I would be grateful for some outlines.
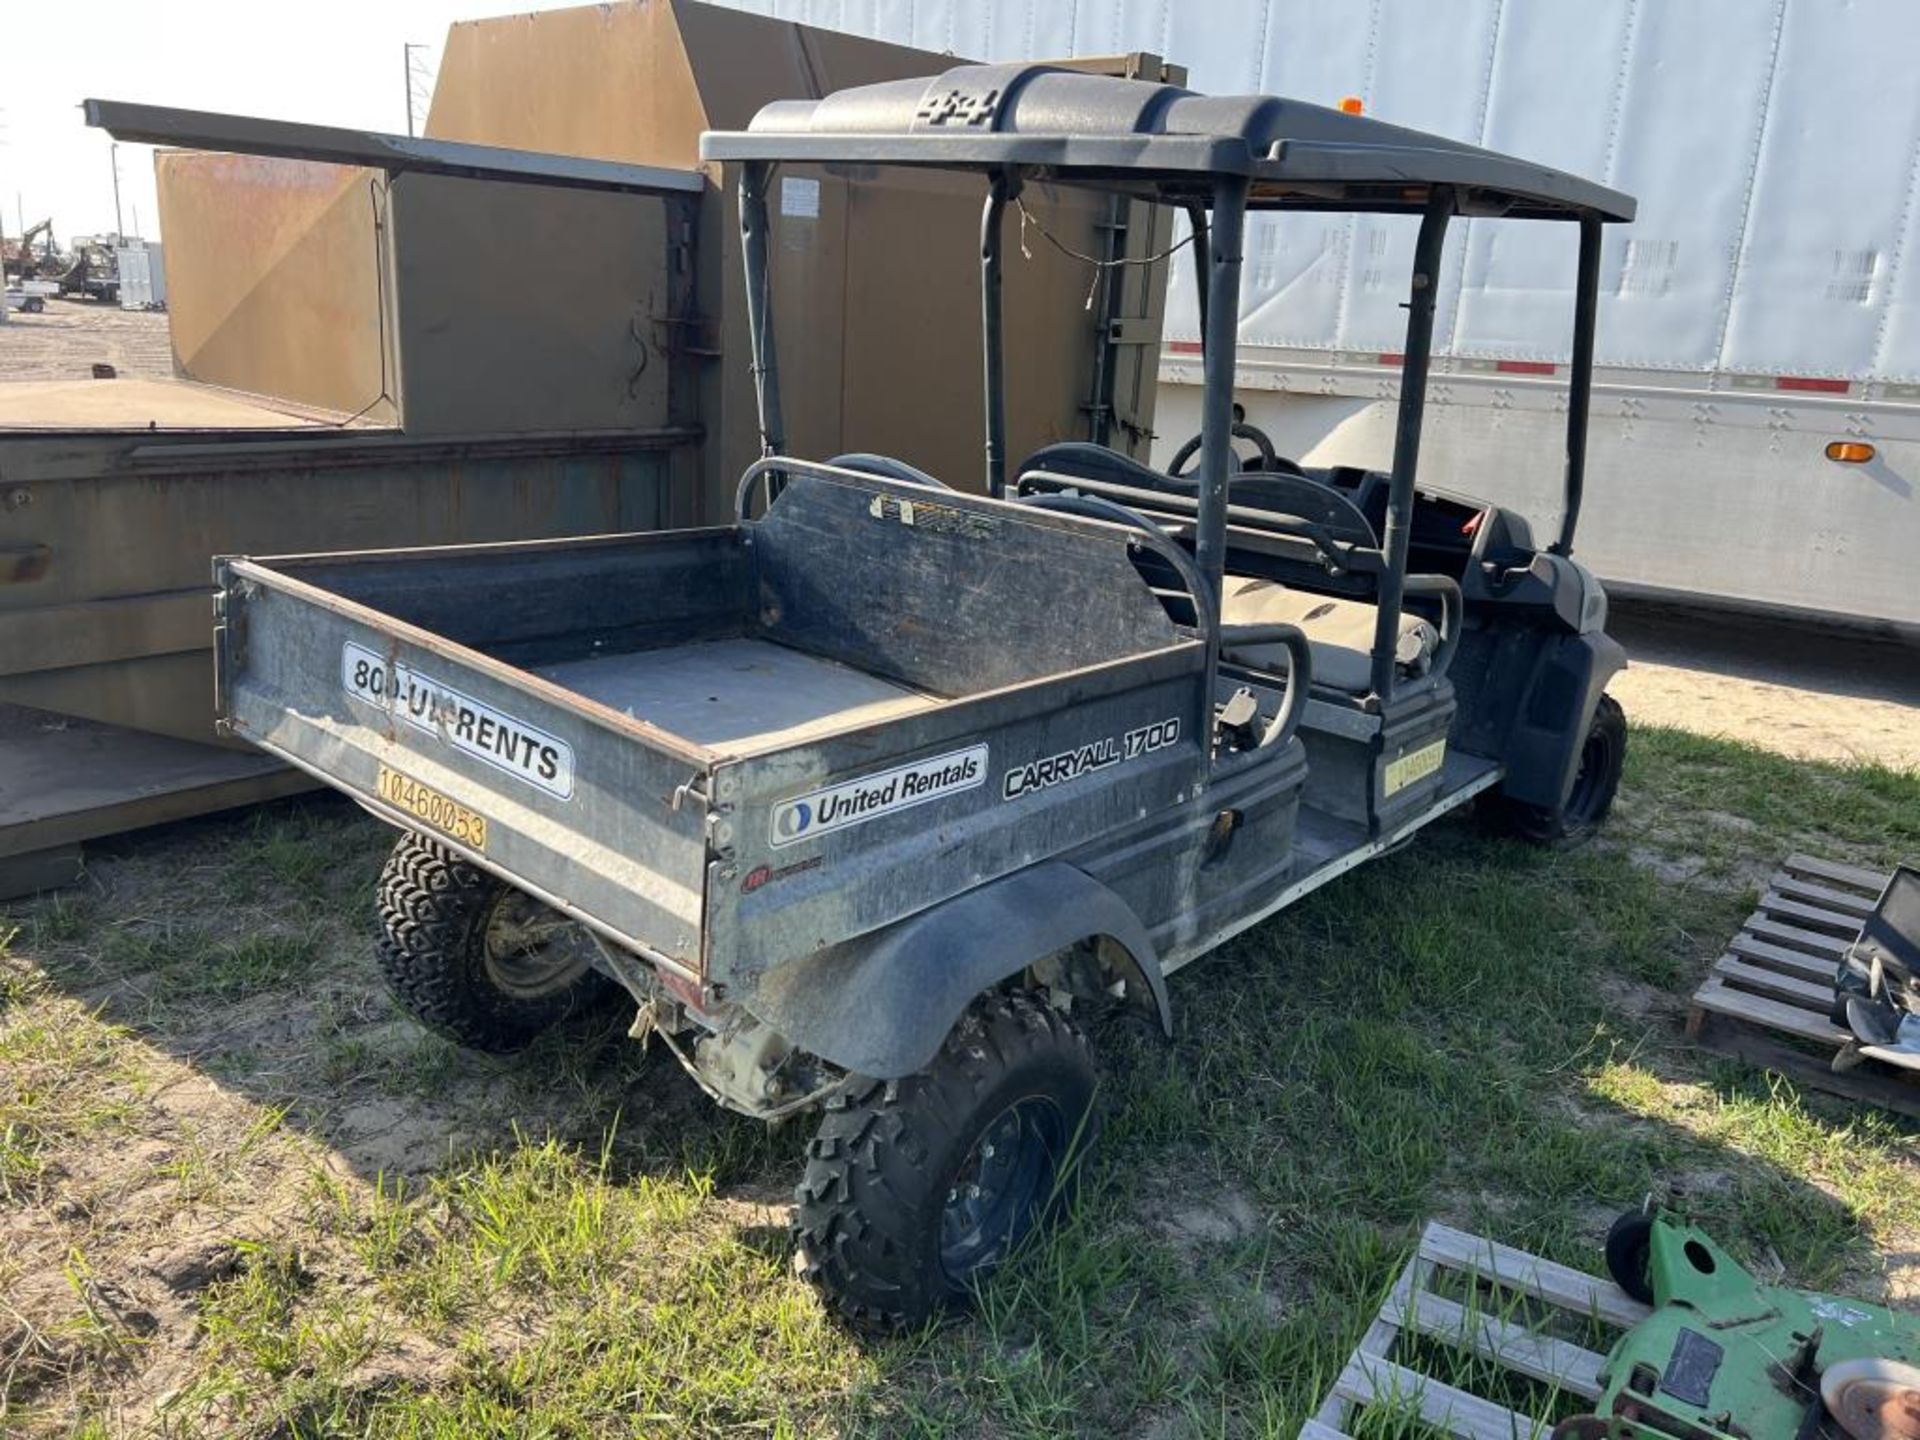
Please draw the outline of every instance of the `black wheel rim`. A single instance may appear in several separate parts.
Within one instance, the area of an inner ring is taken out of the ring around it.
[[[980,1133],[951,1182],[941,1214],[939,1260],[944,1275],[953,1285],[962,1286],[1003,1260],[1031,1230],[1052,1195],[1066,1138],[1060,1111],[1048,1100],[1034,1097],[1015,1102],[992,1120]]]
[[[517,890],[506,890],[492,907],[486,919],[483,950],[485,971],[490,981],[508,994],[521,999],[537,999],[570,985],[590,967],[593,942],[582,926]]]

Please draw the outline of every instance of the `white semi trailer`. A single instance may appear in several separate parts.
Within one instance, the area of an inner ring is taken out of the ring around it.
[[[1149,49],[1188,67],[1194,88],[1215,93],[1270,91],[1333,106],[1351,97],[1373,116],[1540,160],[1636,195],[1639,218],[1606,238],[1582,557],[1616,587],[1920,632],[1920,89],[1920,4],[1907,0],[1065,0],[736,0],[747,8],[982,59]],[[1296,460],[1386,466],[1404,320],[1395,283],[1409,261],[1414,227],[1396,217],[1286,215],[1249,224],[1240,333],[1239,394],[1249,417]],[[1422,461],[1426,482],[1484,495],[1551,523],[1558,494],[1574,260],[1572,235],[1486,216],[1456,226],[1448,237]],[[1175,261],[1155,426],[1167,455],[1197,429],[1199,371],[1192,267]]]

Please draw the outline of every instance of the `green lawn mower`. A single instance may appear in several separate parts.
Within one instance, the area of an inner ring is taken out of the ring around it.
[[[1760,1284],[1701,1230],[1649,1207],[1624,1214],[1611,1229],[1606,1246],[1607,1269],[1618,1286],[1656,1310],[1622,1336],[1607,1358],[1596,1412],[1563,1420],[1553,1431],[1553,1440],[1818,1440],[1920,1440],[1920,1319],[1851,1299]]]

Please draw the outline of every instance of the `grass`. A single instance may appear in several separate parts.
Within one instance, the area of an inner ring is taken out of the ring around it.
[[[1755,884],[1791,849],[1882,867],[1920,850],[1920,777],[1797,761],[1671,732],[1638,730],[1621,808],[1603,843],[1549,854],[1485,838],[1463,819],[1329,888],[1171,982],[1181,1030],[1171,1047],[1124,1030],[1100,1037],[1112,1114],[1087,1194],[1072,1220],[990,1284],[974,1319],[882,1344],[837,1329],[791,1271],[783,1209],[807,1127],[772,1132],[713,1110],[669,1063],[606,1027],[557,1032],[510,1062],[469,1055],[413,1029],[381,995],[366,951],[367,897],[388,836],[349,807],[323,798],[120,843],[87,891],[22,907],[0,933],[0,1430],[10,1434],[469,1435],[1290,1436],[1321,1399],[1431,1216],[1591,1270],[1611,1215],[1655,1186],[1673,1185],[1729,1249],[1770,1276],[1874,1296],[1907,1284],[1920,1182],[1911,1127],[1685,1048],[1677,1026],[1686,995],[1751,904]],[[1367,1435],[1421,1435],[1409,1415],[1382,1409]],[[1510,1398],[1559,1414],[1569,1402],[1534,1387]]]

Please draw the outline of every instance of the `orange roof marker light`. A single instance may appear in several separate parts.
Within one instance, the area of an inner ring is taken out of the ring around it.
[[[1364,103],[1361,97],[1353,95],[1349,95],[1342,98],[1338,104],[1338,109],[1343,113],[1350,115],[1360,115],[1364,113]]]
[[[1834,441],[1825,446],[1825,457],[1831,461],[1852,464],[1861,464],[1871,462],[1876,456],[1876,449],[1872,444],[1860,441]]]

